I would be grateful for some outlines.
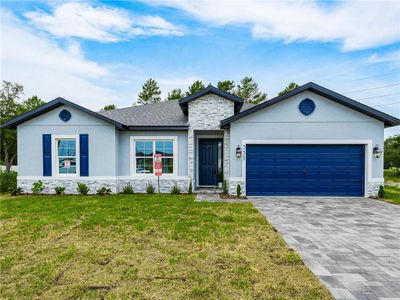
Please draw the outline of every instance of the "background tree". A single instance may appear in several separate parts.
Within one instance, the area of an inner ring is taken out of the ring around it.
[[[385,140],[384,145],[384,168],[387,169],[394,167],[400,168],[400,135],[395,135]]]
[[[199,80],[196,80],[192,85],[188,87],[188,91],[186,92],[186,96],[192,95],[193,94],[200,90],[205,88],[205,86],[203,82]]]
[[[225,91],[232,94],[234,93],[235,85],[234,81],[232,80],[225,80],[221,81],[218,81],[217,86],[217,88]]]
[[[21,114],[44,104],[42,100],[36,96],[26,99],[22,103],[18,102],[23,94],[24,90],[22,85],[16,83],[12,83],[8,81],[3,81],[0,93],[0,124]],[[16,162],[17,156],[17,141],[16,130],[12,129],[2,129],[0,131],[1,149],[0,156],[6,167],[5,172],[10,172],[11,166]]]
[[[285,89],[278,93],[278,96],[281,96],[286,94],[292,90],[300,86],[297,83],[293,82],[292,82],[286,87],[285,88]]]
[[[44,104],[45,104],[45,102],[39,98],[39,97],[35,95],[27,99],[22,102],[22,108],[23,112],[26,112],[38,107]]]
[[[151,78],[150,78],[143,84],[142,88],[142,92],[138,94],[138,99],[137,103],[140,104],[145,104],[156,103],[161,101],[161,96],[160,98],[161,91],[156,81]]]
[[[184,97],[184,95],[181,89],[177,88],[178,89],[174,89],[170,92],[169,92],[167,97],[166,100],[175,100],[180,99]]]
[[[247,102],[250,103],[257,104],[266,100],[267,100],[267,94],[259,91],[258,88],[258,84],[250,77],[244,77],[241,81],[239,85],[237,87],[236,95],[244,99],[246,103]]]
[[[117,106],[114,104],[109,104],[111,105],[106,105],[100,110],[102,111],[106,111],[113,110],[117,109]]]

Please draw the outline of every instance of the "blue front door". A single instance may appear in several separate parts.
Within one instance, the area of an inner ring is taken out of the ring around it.
[[[218,157],[218,139],[200,139],[199,142],[199,167],[198,165],[199,171],[199,185],[206,186],[217,186]]]

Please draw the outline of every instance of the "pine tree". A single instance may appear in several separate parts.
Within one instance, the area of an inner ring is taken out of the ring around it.
[[[200,90],[205,88],[205,86],[203,82],[199,80],[196,80],[192,85],[188,87],[188,91],[186,92],[186,96],[189,96],[195,93]]]
[[[267,100],[267,94],[259,91],[258,88],[258,84],[250,77],[244,77],[241,81],[239,85],[237,87],[236,95],[244,99],[246,103],[247,102],[250,103],[257,104],[266,100]]]
[[[285,89],[278,93],[278,96],[280,96],[284,95],[294,89],[300,86],[297,83],[293,82],[291,82]]]
[[[161,101],[161,96],[160,98],[161,91],[157,84],[157,82],[151,78],[150,78],[143,84],[142,88],[142,92],[138,95],[138,99],[137,104],[145,104],[156,103]]]
[[[113,110],[117,109],[117,108],[115,104],[109,104],[111,105],[106,105],[100,110],[105,111]]]
[[[218,89],[220,89],[232,94],[234,93],[235,85],[234,81],[232,80],[226,80],[222,81],[218,81],[217,85]]]
[[[169,92],[167,97],[166,100],[175,100],[180,99],[184,97],[184,95],[181,90],[182,89],[176,88],[178,89],[174,89],[170,92]]]

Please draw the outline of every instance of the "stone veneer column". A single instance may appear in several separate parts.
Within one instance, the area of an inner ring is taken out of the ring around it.
[[[193,187],[195,186],[194,177],[194,131],[192,127],[190,127],[188,131],[188,179],[192,181]]]
[[[224,179],[225,181],[226,179],[229,186],[230,167],[230,163],[229,165],[230,159],[230,133],[229,129],[224,129],[223,144],[223,165],[224,175]]]
[[[210,130],[215,131],[221,131],[220,125],[220,121],[233,115],[234,113],[234,103],[231,101],[221,97],[212,94],[208,94],[193,101],[188,104],[188,120],[189,124],[188,137],[188,176],[192,181],[194,188],[195,186],[195,130],[203,131],[205,132]],[[224,177],[229,181],[229,130],[223,130],[224,138]]]

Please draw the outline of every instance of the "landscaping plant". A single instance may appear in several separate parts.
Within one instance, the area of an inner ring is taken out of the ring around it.
[[[149,181],[146,186],[146,193],[149,194],[154,194],[155,190],[154,186],[153,186]]]
[[[242,193],[240,184],[238,184],[236,188],[236,191],[237,197],[240,197]]]
[[[228,186],[226,178],[223,182],[222,194],[227,195],[228,193]]]
[[[17,187],[11,191],[10,194],[11,196],[15,196],[20,195],[23,193],[23,189],[21,187]]]
[[[65,187],[61,186],[57,186],[56,188],[55,186],[55,191],[57,195],[63,195],[65,191]]]
[[[192,182],[190,179],[188,190],[188,194],[192,194],[193,192]]]
[[[385,196],[385,190],[384,186],[381,185],[379,188],[378,195],[379,198],[384,198]]]
[[[99,188],[96,192],[97,195],[101,196],[110,195],[112,191],[111,190],[111,189],[106,187],[103,187]]]
[[[31,190],[33,194],[38,195],[42,193],[45,188],[45,187],[42,181],[41,180],[34,182],[32,185],[32,186]]]
[[[128,185],[123,186],[122,190],[122,194],[133,194],[134,192],[134,190],[130,183],[126,184]]]
[[[178,185],[175,183],[172,187],[170,191],[171,194],[176,194],[174,195],[179,194],[181,193],[181,191]]]
[[[2,193],[12,191],[17,188],[17,172],[11,172],[7,173],[2,171],[0,171],[0,192]]]
[[[77,185],[77,191],[82,195],[87,195],[89,191],[90,190],[86,184],[78,182]]]

